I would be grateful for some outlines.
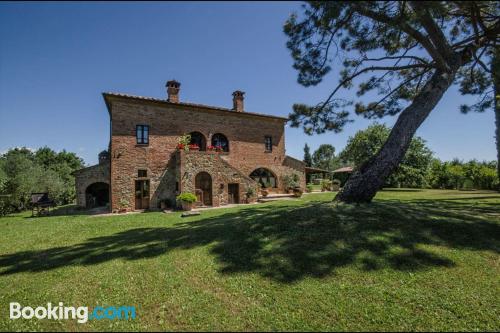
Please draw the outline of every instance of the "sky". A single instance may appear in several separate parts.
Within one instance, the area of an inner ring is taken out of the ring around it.
[[[337,67],[319,85],[305,88],[297,83],[297,73],[292,67],[292,59],[285,45],[287,39],[281,28],[289,15],[300,10],[300,2],[265,3],[261,2],[213,2],[209,3],[193,2],[182,3],[132,2],[67,3],[43,2],[15,3],[1,2],[0,8],[0,154],[12,147],[26,146],[35,149],[46,145],[57,151],[64,149],[77,153],[89,165],[97,163],[97,153],[107,148],[109,140],[109,118],[101,92],[118,92],[166,99],[165,82],[173,78],[181,82],[180,100],[184,101],[232,108],[232,91],[244,90],[246,111],[286,116],[291,112],[293,103],[315,104],[325,99],[339,80]],[[463,115],[458,110],[460,104],[475,100],[459,94],[456,88],[451,88],[417,132],[441,160],[462,159],[494,160],[496,156],[494,141],[494,118],[492,110],[484,113]],[[332,144],[339,153],[351,135],[375,122],[352,114],[353,122],[347,125],[343,132],[308,136],[301,130],[287,126],[285,131],[286,153],[302,160],[304,143],[308,143],[312,152],[322,143]],[[397,118],[387,117],[377,121],[392,126]],[[345,90],[340,96],[348,98],[355,95]]]

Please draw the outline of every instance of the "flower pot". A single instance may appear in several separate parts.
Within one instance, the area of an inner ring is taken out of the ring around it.
[[[193,203],[191,202],[181,201],[182,209],[185,211],[191,211],[193,206]]]
[[[293,192],[294,197],[297,197],[298,198],[302,196],[303,192],[300,188],[295,188],[294,187]]]

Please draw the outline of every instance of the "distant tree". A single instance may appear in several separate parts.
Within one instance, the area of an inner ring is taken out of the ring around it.
[[[304,156],[303,160],[307,168],[312,166],[312,157],[310,152],[310,148],[306,143],[304,147]]]
[[[3,193],[8,180],[6,172],[4,170],[4,163],[5,163],[3,159],[0,159],[0,194]]]
[[[411,1],[313,1],[305,5],[301,16],[293,14],[284,26],[284,31],[288,36],[287,46],[290,50],[294,61],[293,67],[298,70],[298,82],[305,86],[318,85],[330,70],[332,59],[341,59],[343,68],[340,72],[340,82],[323,102],[312,106],[296,103],[290,116],[292,126],[302,126],[307,134],[329,131],[339,132],[350,121],[348,107],[354,104],[354,112],[369,118],[374,118],[400,114],[387,140],[381,149],[354,172],[335,199],[346,202],[369,202],[402,161],[416,131],[452,84],[459,84],[463,93],[479,95],[479,101],[473,105],[462,107],[463,112],[467,109],[483,110],[491,107],[494,98],[490,90],[491,84],[490,69],[485,65],[498,45],[500,30],[500,1],[435,1],[431,2]],[[374,91],[381,98],[368,103],[348,101],[337,97],[342,88],[349,89],[355,86],[355,80],[360,80],[357,91],[358,97]]]
[[[432,160],[432,153],[429,148],[425,145],[425,141],[419,137],[414,137],[402,161],[393,173],[386,181],[384,185],[389,186],[420,187],[425,186],[427,173],[429,167]],[[341,160],[348,161],[358,168],[371,158],[376,155],[383,146],[390,134],[390,128],[382,124],[374,124],[363,130],[358,131],[355,135],[349,138],[346,146],[339,156]]]
[[[449,175],[452,188],[456,189],[460,189],[462,186],[465,180],[464,168],[461,164],[455,163],[451,163],[446,165],[446,171]]]
[[[17,148],[11,149],[0,157],[0,202],[0,214],[4,214],[9,212],[13,209],[20,210],[28,208],[30,200],[31,193],[36,192],[49,192],[51,198],[60,204],[64,204],[72,202],[75,197],[75,189],[74,178],[72,172],[83,167],[83,160],[73,153],[64,151],[58,153],[47,147],[43,147],[34,152],[26,148]]]
[[[318,148],[313,154],[312,158],[312,162],[314,167],[326,170],[331,170],[332,166],[335,161],[335,149],[332,145],[328,144],[321,144]]]
[[[446,164],[442,162],[439,159],[435,158],[430,162],[429,171],[427,177],[427,182],[431,188],[441,189],[448,188],[448,184],[450,184],[450,179],[449,175],[446,171]]]
[[[34,154],[34,158],[37,164],[47,169],[57,164],[58,162],[58,157],[56,152],[48,147],[45,146],[37,150]]]
[[[497,164],[495,161],[489,162],[485,161],[479,162],[475,160],[471,160],[467,162],[463,162],[457,159],[455,159],[449,162],[442,162],[436,159],[431,162],[431,166],[427,177],[429,185],[433,188],[440,188],[455,189],[470,188],[490,190],[498,188],[499,182],[496,173]]]

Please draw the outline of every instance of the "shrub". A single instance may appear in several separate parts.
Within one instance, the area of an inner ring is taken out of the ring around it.
[[[321,182],[321,187],[322,191],[330,191],[332,186],[332,181],[327,179],[323,179]]]
[[[309,193],[313,191],[313,184],[309,183],[306,185],[306,191]]]
[[[470,179],[465,179],[463,183],[462,188],[464,190],[472,190],[474,188],[474,184],[472,180]]]
[[[300,176],[296,173],[292,173],[290,174],[284,175],[282,178],[283,183],[285,187],[285,189],[292,189],[296,187],[300,186]]]
[[[196,195],[192,193],[188,192],[186,192],[180,194],[176,197],[177,201],[181,201],[189,203],[192,203],[196,201],[197,199]]]
[[[335,179],[332,181],[331,190],[334,191],[339,191],[340,189],[341,181],[337,179]]]
[[[11,196],[9,195],[0,195],[0,216],[3,216],[14,212],[15,211],[15,207],[12,204],[10,200],[11,200]]]
[[[256,192],[254,187],[251,186],[247,188],[246,193],[247,198],[250,198],[255,196]]]

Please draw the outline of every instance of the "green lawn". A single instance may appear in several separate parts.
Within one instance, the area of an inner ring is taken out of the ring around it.
[[[331,203],[333,193],[308,194],[299,200],[287,200],[235,208],[204,211],[200,216],[181,218],[179,213],[150,213],[108,216],[75,215],[32,218],[26,213],[0,219],[0,330],[362,330],[500,330],[500,194],[481,191],[400,190],[383,190],[371,205],[338,205]],[[11,301],[34,307],[50,302],[76,306],[115,305],[136,305],[137,319],[128,321],[102,320],[79,324],[74,320],[8,320],[8,306]]]

